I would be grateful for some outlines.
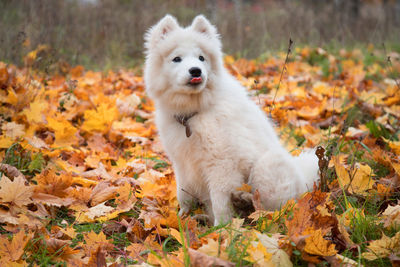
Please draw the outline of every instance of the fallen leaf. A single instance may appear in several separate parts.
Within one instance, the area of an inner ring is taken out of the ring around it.
[[[0,256],[3,261],[5,259],[14,262],[20,260],[24,252],[24,249],[28,242],[32,239],[33,235],[34,234],[30,233],[26,234],[23,230],[21,230],[16,234],[14,235],[11,241],[8,239],[7,235],[1,235],[0,238]]]
[[[207,255],[203,253],[190,248],[189,247],[188,251],[190,258],[190,265],[194,267],[214,267],[212,266],[219,267],[231,267],[235,266],[235,264],[231,262],[218,258],[210,256]]]
[[[310,254],[321,256],[332,256],[336,254],[337,254],[337,250],[335,248],[335,244],[325,239],[324,238],[320,229],[314,230],[316,229],[311,229],[307,232],[310,236],[305,239],[305,244],[304,251],[305,251]]]
[[[384,258],[388,257],[392,254],[396,255],[400,253],[400,232],[397,232],[396,235],[391,238],[382,233],[382,238],[378,240],[371,241],[367,247],[368,252],[366,252],[362,253],[362,257],[366,259],[371,261],[380,258]]]
[[[0,182],[0,196],[1,202],[6,203],[14,204],[20,207],[28,204],[32,202],[31,197],[33,193],[33,187],[29,185],[27,187],[25,184],[25,180],[20,176],[14,177],[14,181],[11,181],[7,176],[3,175]]]
[[[118,117],[118,109],[114,106],[110,106],[106,103],[102,103],[94,110],[86,110],[84,114],[84,118],[85,120],[81,127],[85,131],[91,132],[96,131],[102,132],[104,133],[108,131],[111,126],[112,122]]]
[[[389,205],[382,214],[383,219],[384,223],[384,227],[395,227],[400,226],[400,204],[393,206]]]

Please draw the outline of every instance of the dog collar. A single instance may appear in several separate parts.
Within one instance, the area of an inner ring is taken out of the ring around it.
[[[188,123],[188,120],[197,114],[199,112],[194,112],[187,115],[174,115],[175,120],[179,123],[185,127],[187,139],[188,138],[191,136],[192,132]]]

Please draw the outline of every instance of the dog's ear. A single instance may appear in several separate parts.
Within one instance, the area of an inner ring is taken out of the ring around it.
[[[167,15],[163,18],[155,25],[148,30],[145,35],[145,46],[148,50],[149,49],[153,48],[157,43],[165,38],[168,34],[177,29],[180,27],[175,17],[174,17],[170,15]]]
[[[199,15],[194,18],[194,19],[191,26],[194,30],[203,34],[205,34],[212,38],[218,38],[219,36],[216,29],[207,19],[207,18],[202,15]]]

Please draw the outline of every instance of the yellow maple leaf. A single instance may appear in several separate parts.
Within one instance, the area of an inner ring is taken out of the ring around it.
[[[116,199],[116,204],[118,204],[118,208],[120,208],[124,209],[132,207],[137,200],[135,196],[133,189],[132,191],[132,186],[128,183],[126,183],[122,186],[118,187],[117,192],[118,196]]]
[[[304,251],[308,253],[313,255],[326,256],[332,256],[336,254],[337,254],[337,250],[335,248],[335,244],[334,244],[327,240],[323,238],[322,232],[321,229],[316,230],[311,228],[310,230],[304,232],[304,234],[310,234],[310,236],[305,239],[306,244],[304,248]]]
[[[31,233],[25,234],[25,232],[21,230],[16,234],[14,235],[12,240],[10,242],[8,239],[7,235],[1,235],[0,238],[0,256],[2,260],[17,261],[21,258],[24,252],[24,249],[26,245],[33,236],[33,234]]]
[[[354,193],[358,194],[365,195],[368,190],[372,189],[373,186],[375,182],[372,178],[372,170],[368,165],[364,164],[360,164],[359,168],[357,168],[354,172],[350,187],[348,189],[350,193]]]
[[[16,176],[12,182],[7,176],[3,175],[0,182],[0,196],[1,202],[5,202],[14,204],[20,207],[28,204],[32,202],[31,197],[33,193],[33,187],[28,185],[27,187],[25,184],[25,179],[20,176]]]
[[[398,175],[400,176],[400,163],[391,162],[391,164],[393,168],[397,174]]]
[[[59,117],[55,119],[51,117],[48,117],[47,119],[49,127],[54,130],[55,137],[55,141],[53,145],[53,147],[57,147],[70,146],[74,144],[77,144],[78,140],[76,134],[78,130],[67,120],[61,117]]]
[[[115,106],[111,106],[106,103],[100,103],[96,110],[86,110],[84,113],[84,117],[85,121],[82,125],[82,129],[89,132],[94,131],[99,131],[104,133],[108,131],[111,126],[113,121],[117,119],[118,115],[118,110]]]
[[[336,173],[338,178],[339,184],[343,189],[347,189],[350,193],[354,193],[364,195],[366,194],[368,190],[372,189],[375,182],[372,178],[372,170],[369,166],[365,164],[360,164],[350,175],[350,173],[339,160],[339,157],[334,156],[333,159],[334,164]]]
[[[276,267],[277,266],[284,267],[290,267],[294,265],[291,263],[289,255],[282,249],[281,250],[278,243],[278,239],[269,236],[265,234],[262,234],[258,232],[255,232],[256,235],[259,240],[259,241],[267,250],[271,255],[270,261],[274,263]]]
[[[104,233],[103,232],[99,232],[99,234],[97,234],[93,231],[90,232],[84,235],[85,246],[84,244],[83,247],[87,255],[91,255],[93,253],[99,248],[106,250],[110,250],[114,247],[107,239]]]
[[[29,123],[39,123],[43,122],[44,114],[48,106],[47,102],[44,101],[37,97],[32,103],[31,101],[29,108],[24,110],[21,114],[26,116]]]
[[[199,248],[198,251],[199,251],[206,254],[210,256],[218,257],[222,259],[227,260],[229,259],[228,253],[226,251],[226,242],[222,242],[222,243],[210,238],[210,239],[207,240],[208,243]]]
[[[348,172],[341,162],[340,163],[340,158],[336,156],[333,156],[332,159],[334,163],[336,173],[338,178],[339,184],[342,189],[347,187],[348,184],[349,186],[350,180],[350,176]]]
[[[400,154],[400,141],[390,141],[389,144],[389,146],[393,151],[394,152],[397,154]]]
[[[267,251],[266,247],[261,244],[261,242],[257,242],[253,241],[251,246],[247,249],[247,253],[249,254],[245,259],[251,262],[255,263],[255,266],[264,266],[268,267],[268,266],[272,267],[276,265],[271,261],[272,255],[272,254]]]
[[[382,234],[382,238],[378,240],[371,241],[367,248],[369,252],[366,252],[362,253],[362,257],[368,260],[374,260],[379,258],[383,258],[387,257],[392,254],[396,255],[400,253],[400,232],[397,232],[396,235],[391,238],[386,236],[385,234]]]
[[[184,254],[182,253],[182,249],[180,249],[178,254],[176,256],[173,254],[164,254],[161,256],[151,253],[149,253],[147,260],[147,262],[153,265],[164,267],[172,267],[170,266],[179,267],[183,267],[185,266],[184,261]]]
[[[14,142],[12,138],[8,137],[3,135],[4,136],[0,136],[0,148],[9,148]]]

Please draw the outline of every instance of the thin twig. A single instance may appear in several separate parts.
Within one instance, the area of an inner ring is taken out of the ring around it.
[[[189,195],[193,198],[196,199],[200,204],[200,199],[192,194],[186,190],[182,188],[181,189],[181,190]]]
[[[385,57],[387,57],[386,61],[387,63],[387,68],[390,73],[394,73],[393,68],[393,66],[391,60],[390,55],[387,54],[387,50],[386,49],[385,43],[382,43],[382,44],[384,51]],[[400,91],[400,85],[397,79],[395,78],[392,79],[395,81],[395,82],[399,91]]]
[[[292,49],[293,42],[291,38],[289,38],[289,43],[287,52],[285,60],[284,65],[281,72],[279,82],[276,90],[275,93],[272,103],[270,107],[270,115],[272,118],[271,111],[272,113],[272,108],[274,108],[275,104],[275,100],[278,92],[280,88],[280,86],[282,79],[284,71],[287,70],[286,66],[288,62],[289,58],[289,54],[291,53],[291,49]]]

